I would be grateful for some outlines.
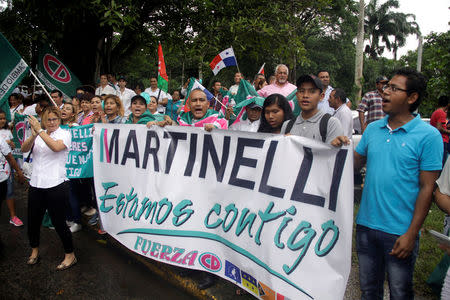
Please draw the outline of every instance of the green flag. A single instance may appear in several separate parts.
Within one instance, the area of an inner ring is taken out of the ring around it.
[[[242,79],[239,84],[239,86],[238,90],[236,94],[233,98],[236,104],[236,105],[243,101],[247,100],[248,95],[249,96],[258,96],[259,98],[259,95],[253,86],[246,80]]]
[[[56,89],[60,90],[63,94],[64,98],[69,99],[75,94],[76,88],[82,85],[78,79],[62,62],[51,49],[48,45],[42,45],[39,51],[38,63],[37,70],[37,75],[42,82],[48,89],[52,90]]]
[[[10,110],[8,100],[9,95],[13,92],[14,88],[19,84],[24,76],[28,73],[29,67],[4,36],[0,32],[0,102],[0,107],[5,113],[7,121],[11,120]]]
[[[22,158],[21,146],[27,137],[27,116],[16,113],[14,115],[13,132],[12,130],[13,137],[13,141],[15,145],[15,147],[13,151],[14,158]]]
[[[299,107],[298,101],[296,95],[297,89],[296,89],[292,92],[286,97],[292,109],[294,117],[296,117],[300,114],[301,110],[300,105]]]

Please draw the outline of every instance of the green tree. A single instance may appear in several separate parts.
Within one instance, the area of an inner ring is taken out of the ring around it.
[[[429,117],[436,107],[437,99],[442,95],[449,95],[448,89],[450,82],[450,31],[442,33],[432,33],[425,37],[425,41],[423,47],[423,55],[422,72],[428,80],[427,85],[427,91],[426,96],[419,108],[421,115]],[[412,68],[416,68],[417,60],[417,51],[409,51],[407,55],[403,56],[400,60],[401,63]]]
[[[389,51],[393,50],[395,57],[398,48],[404,45],[408,35],[414,33],[418,34],[420,33],[418,25],[414,20],[415,16],[411,14],[407,14],[394,12],[391,9],[400,7],[397,0],[389,0],[381,4],[380,5],[378,0],[370,0],[369,4],[366,7],[366,13],[365,30],[366,36],[369,41],[369,45],[366,44],[365,51],[372,59],[376,59],[384,52],[385,48]],[[393,37],[394,42],[390,41]],[[413,21],[409,21],[412,17]]]

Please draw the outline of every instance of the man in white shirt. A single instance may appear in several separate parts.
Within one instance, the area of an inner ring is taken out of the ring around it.
[[[116,93],[115,89],[111,86],[110,86],[108,82],[107,76],[106,74],[102,74],[100,77],[100,86],[96,89],[95,94],[96,96],[106,95],[110,94],[115,95]]]
[[[116,92],[116,94],[121,100],[124,107],[124,114],[127,118],[131,113],[130,107],[131,105],[131,98],[137,94],[132,90],[127,88],[126,87],[127,82],[125,77],[124,76],[120,76],[118,81],[118,85],[119,87]]]
[[[237,93],[239,86],[239,84],[242,78],[243,78],[242,73],[237,72],[234,76],[234,83],[236,83],[229,88],[229,92],[233,95],[235,95]]]
[[[332,86],[330,84],[330,77],[329,72],[325,70],[320,70],[322,71],[319,71],[317,76],[321,81],[324,87],[324,96],[323,100],[319,103],[319,109],[326,113],[333,115],[334,111],[333,110],[329,105],[328,100],[332,91],[334,90]],[[352,104],[350,100],[347,97],[345,102],[348,107],[351,108]]]
[[[117,82],[116,78],[114,74],[107,74],[107,78],[110,85],[117,91],[119,89],[118,80]]]
[[[230,126],[230,130],[242,131],[253,132],[257,132],[259,128],[260,124],[260,119],[262,110],[262,106],[259,104],[254,102],[252,103],[251,103],[245,107],[247,115],[247,119],[246,120],[242,120],[239,122]]]
[[[343,89],[337,88],[331,92],[328,100],[329,106],[335,110],[334,117],[336,117],[341,123],[344,134],[346,136],[350,139],[352,138],[353,130],[353,119],[351,111],[346,104],[346,95]]]
[[[165,113],[165,108],[168,102],[169,97],[165,92],[158,88],[157,83],[157,78],[155,77],[151,77],[150,80],[150,87],[145,89],[145,92],[149,94],[150,96],[154,96],[157,99],[158,103],[157,112],[163,114]]]
[[[53,100],[56,104],[58,108],[62,109],[63,105],[64,105],[63,101],[63,99],[64,101],[62,92],[56,89],[55,89],[51,91],[50,95]]]

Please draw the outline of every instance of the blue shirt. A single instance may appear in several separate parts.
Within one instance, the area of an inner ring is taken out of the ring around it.
[[[178,115],[177,112],[178,109],[182,102],[179,100],[175,102],[172,100],[168,100],[168,102],[166,106],[166,115],[167,115],[173,120],[177,120]]]
[[[441,136],[437,129],[422,121],[418,115],[413,119],[399,128],[392,130],[388,127],[388,116],[369,124],[356,148],[356,152],[367,157],[367,169],[360,209],[358,213],[356,223],[370,228],[397,235],[403,235],[409,227],[413,216],[416,201],[419,191],[419,171],[430,171],[441,170],[442,166],[443,146]]]

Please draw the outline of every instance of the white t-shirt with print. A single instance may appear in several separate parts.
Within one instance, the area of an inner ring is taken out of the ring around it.
[[[7,172],[6,167],[8,164],[5,157],[6,156],[10,153],[11,153],[11,150],[9,146],[4,138],[0,137],[0,182],[2,182],[8,179],[10,172]]]

